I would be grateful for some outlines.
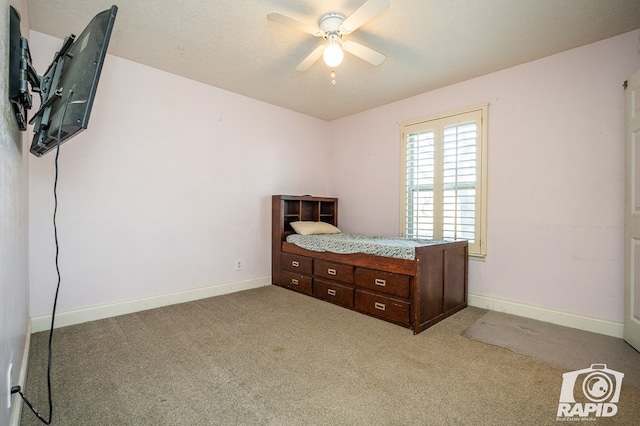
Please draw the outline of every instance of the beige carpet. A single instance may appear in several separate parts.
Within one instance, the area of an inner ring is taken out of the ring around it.
[[[58,329],[54,334],[53,375],[54,425],[443,425],[450,424],[473,425],[555,425],[563,368],[547,362],[463,337],[461,333],[488,311],[469,307],[415,337],[409,330],[278,287],[270,286]],[[46,417],[46,382],[45,377],[47,332],[33,334],[26,393]],[[633,424],[640,416],[640,390],[624,385],[617,415],[606,423]],[[22,425],[39,424],[30,412],[22,410]]]
[[[624,373],[623,383],[640,388],[640,353],[622,339],[544,322],[490,310],[463,333],[464,336],[478,341],[506,348],[520,354],[527,355],[562,367],[569,371],[588,368],[593,364],[605,364],[607,368]]]

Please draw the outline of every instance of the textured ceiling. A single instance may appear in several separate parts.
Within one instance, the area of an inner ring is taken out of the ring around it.
[[[330,69],[320,60],[304,73],[295,71],[296,67],[322,40],[266,19],[267,13],[278,12],[315,26],[319,17],[328,12],[340,12],[348,16],[362,4],[364,0],[75,0],[28,0],[29,22],[33,30],[62,39],[70,33],[79,34],[94,15],[115,3],[119,9],[109,49],[111,54],[266,102],[326,120],[332,120],[455,83],[571,49],[640,28],[640,0],[390,0],[390,8],[345,38],[356,41],[385,54],[388,58],[380,65],[375,67],[349,54],[337,69],[336,86],[330,83]]]

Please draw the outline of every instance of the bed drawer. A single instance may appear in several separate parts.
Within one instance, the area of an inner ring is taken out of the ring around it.
[[[404,298],[409,298],[410,294],[410,276],[370,269],[362,268],[356,268],[355,273],[355,284],[360,287],[370,289],[374,291],[381,292]]]
[[[312,277],[289,272],[281,272],[282,281],[280,284],[284,287],[298,291],[307,294],[312,295]]]
[[[335,263],[316,259],[314,264],[313,271],[313,275],[347,283],[352,284],[354,280],[353,276],[354,274],[354,270],[353,266]]]
[[[409,325],[410,306],[409,302],[397,299],[392,297],[388,297],[362,290],[355,290],[355,306],[356,310],[375,316],[388,321],[404,325]]]
[[[332,303],[351,308],[354,306],[354,289],[351,287],[336,283],[319,279],[314,279],[313,294],[316,297]]]
[[[312,274],[312,258],[285,253],[281,253],[281,268],[284,270],[293,272],[301,274]]]

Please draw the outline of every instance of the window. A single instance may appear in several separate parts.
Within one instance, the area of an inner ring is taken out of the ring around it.
[[[403,196],[401,208],[402,234],[407,237],[446,240],[466,239],[469,243],[469,254],[480,256],[486,255],[486,151],[487,104],[463,110],[401,124],[402,138],[402,192]]]

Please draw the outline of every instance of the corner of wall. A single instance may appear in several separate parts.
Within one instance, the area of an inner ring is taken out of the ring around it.
[[[28,221],[28,163],[27,152],[24,148],[26,139],[25,134],[19,131],[12,108],[8,99],[8,69],[3,66],[0,75],[0,197],[0,245],[0,337],[0,384],[9,382],[17,384],[24,379],[28,354],[27,342],[30,336],[29,325]],[[0,386],[0,401],[11,397],[11,409],[4,403],[0,404],[0,424],[15,424],[19,419],[19,402],[16,396],[9,396],[7,386]],[[26,9],[26,0],[16,1],[0,0],[0,22],[9,22],[9,6],[13,6],[23,14]],[[9,52],[8,28],[4,25],[0,37],[0,62],[6,63]],[[6,376],[10,369],[11,377]]]

